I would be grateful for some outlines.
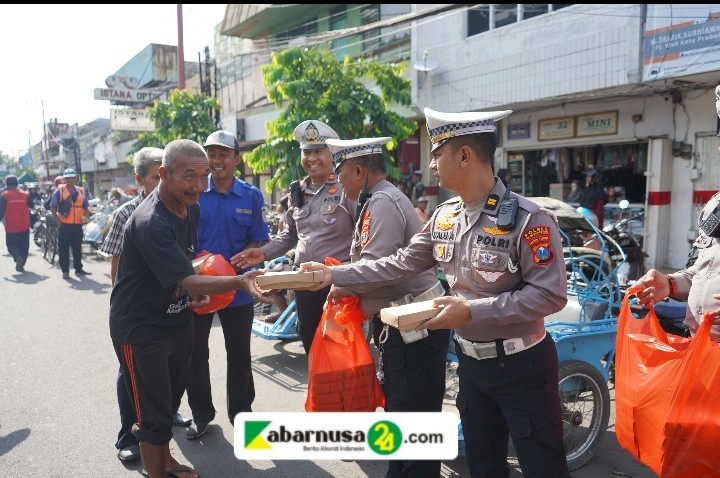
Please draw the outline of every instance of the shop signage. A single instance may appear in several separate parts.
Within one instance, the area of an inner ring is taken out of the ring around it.
[[[559,118],[540,120],[538,122],[538,141],[544,141],[562,139],[569,139],[574,137],[574,133],[575,117],[565,117],[563,118]]]
[[[155,130],[155,126],[154,121],[150,119],[148,112],[144,109],[119,108],[110,110],[111,129],[118,131],[134,131],[147,132]]]
[[[530,125],[529,121],[524,123],[508,124],[507,127],[507,139],[509,140],[526,139],[530,138]]]
[[[108,88],[94,88],[94,99],[99,100],[107,100],[119,103],[148,103],[159,97],[163,93],[154,90],[146,89],[138,89],[132,90]]]
[[[618,111],[612,111],[608,112],[596,113],[577,116],[577,126],[576,137],[582,137],[617,134],[618,128]]]

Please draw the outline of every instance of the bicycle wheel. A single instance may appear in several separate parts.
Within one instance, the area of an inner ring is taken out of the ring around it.
[[[40,247],[43,253],[43,258],[47,260],[49,252],[50,245],[50,241],[49,232],[47,228],[44,228],[42,233],[41,234],[41,243]]]
[[[50,232],[49,249],[48,253],[49,257],[49,261],[51,265],[54,265],[55,259],[58,253],[59,246],[58,241],[58,233],[57,229],[54,229]]]
[[[594,366],[582,361],[566,361],[559,364],[559,391],[563,428],[563,437],[568,465],[570,471],[577,470],[588,462],[592,457],[596,448],[602,439],[608,426],[610,411],[610,399],[608,387],[604,378]]]

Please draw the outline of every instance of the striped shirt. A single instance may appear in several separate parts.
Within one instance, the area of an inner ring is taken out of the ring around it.
[[[139,204],[143,201],[144,197],[142,193],[135,198],[121,206],[114,212],[110,229],[101,246],[101,251],[112,256],[121,256],[123,236],[125,224]]]

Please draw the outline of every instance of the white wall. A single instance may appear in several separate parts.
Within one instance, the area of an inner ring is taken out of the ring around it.
[[[563,9],[466,38],[466,11],[462,10],[439,21],[416,24],[414,44],[417,58],[427,49],[430,58],[438,62],[438,68],[429,74],[422,88],[417,90],[417,104],[445,111],[458,111],[491,109],[503,105],[620,86],[636,82],[639,77],[640,21],[642,8],[639,4],[623,5],[598,5],[578,4]]]

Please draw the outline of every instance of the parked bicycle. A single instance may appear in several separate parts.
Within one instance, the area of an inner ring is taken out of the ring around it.
[[[41,214],[39,223],[34,234],[34,240],[43,253],[43,258],[47,260],[51,265],[54,264],[59,249],[58,230],[58,225],[51,212],[46,210],[42,210],[45,211]]]

